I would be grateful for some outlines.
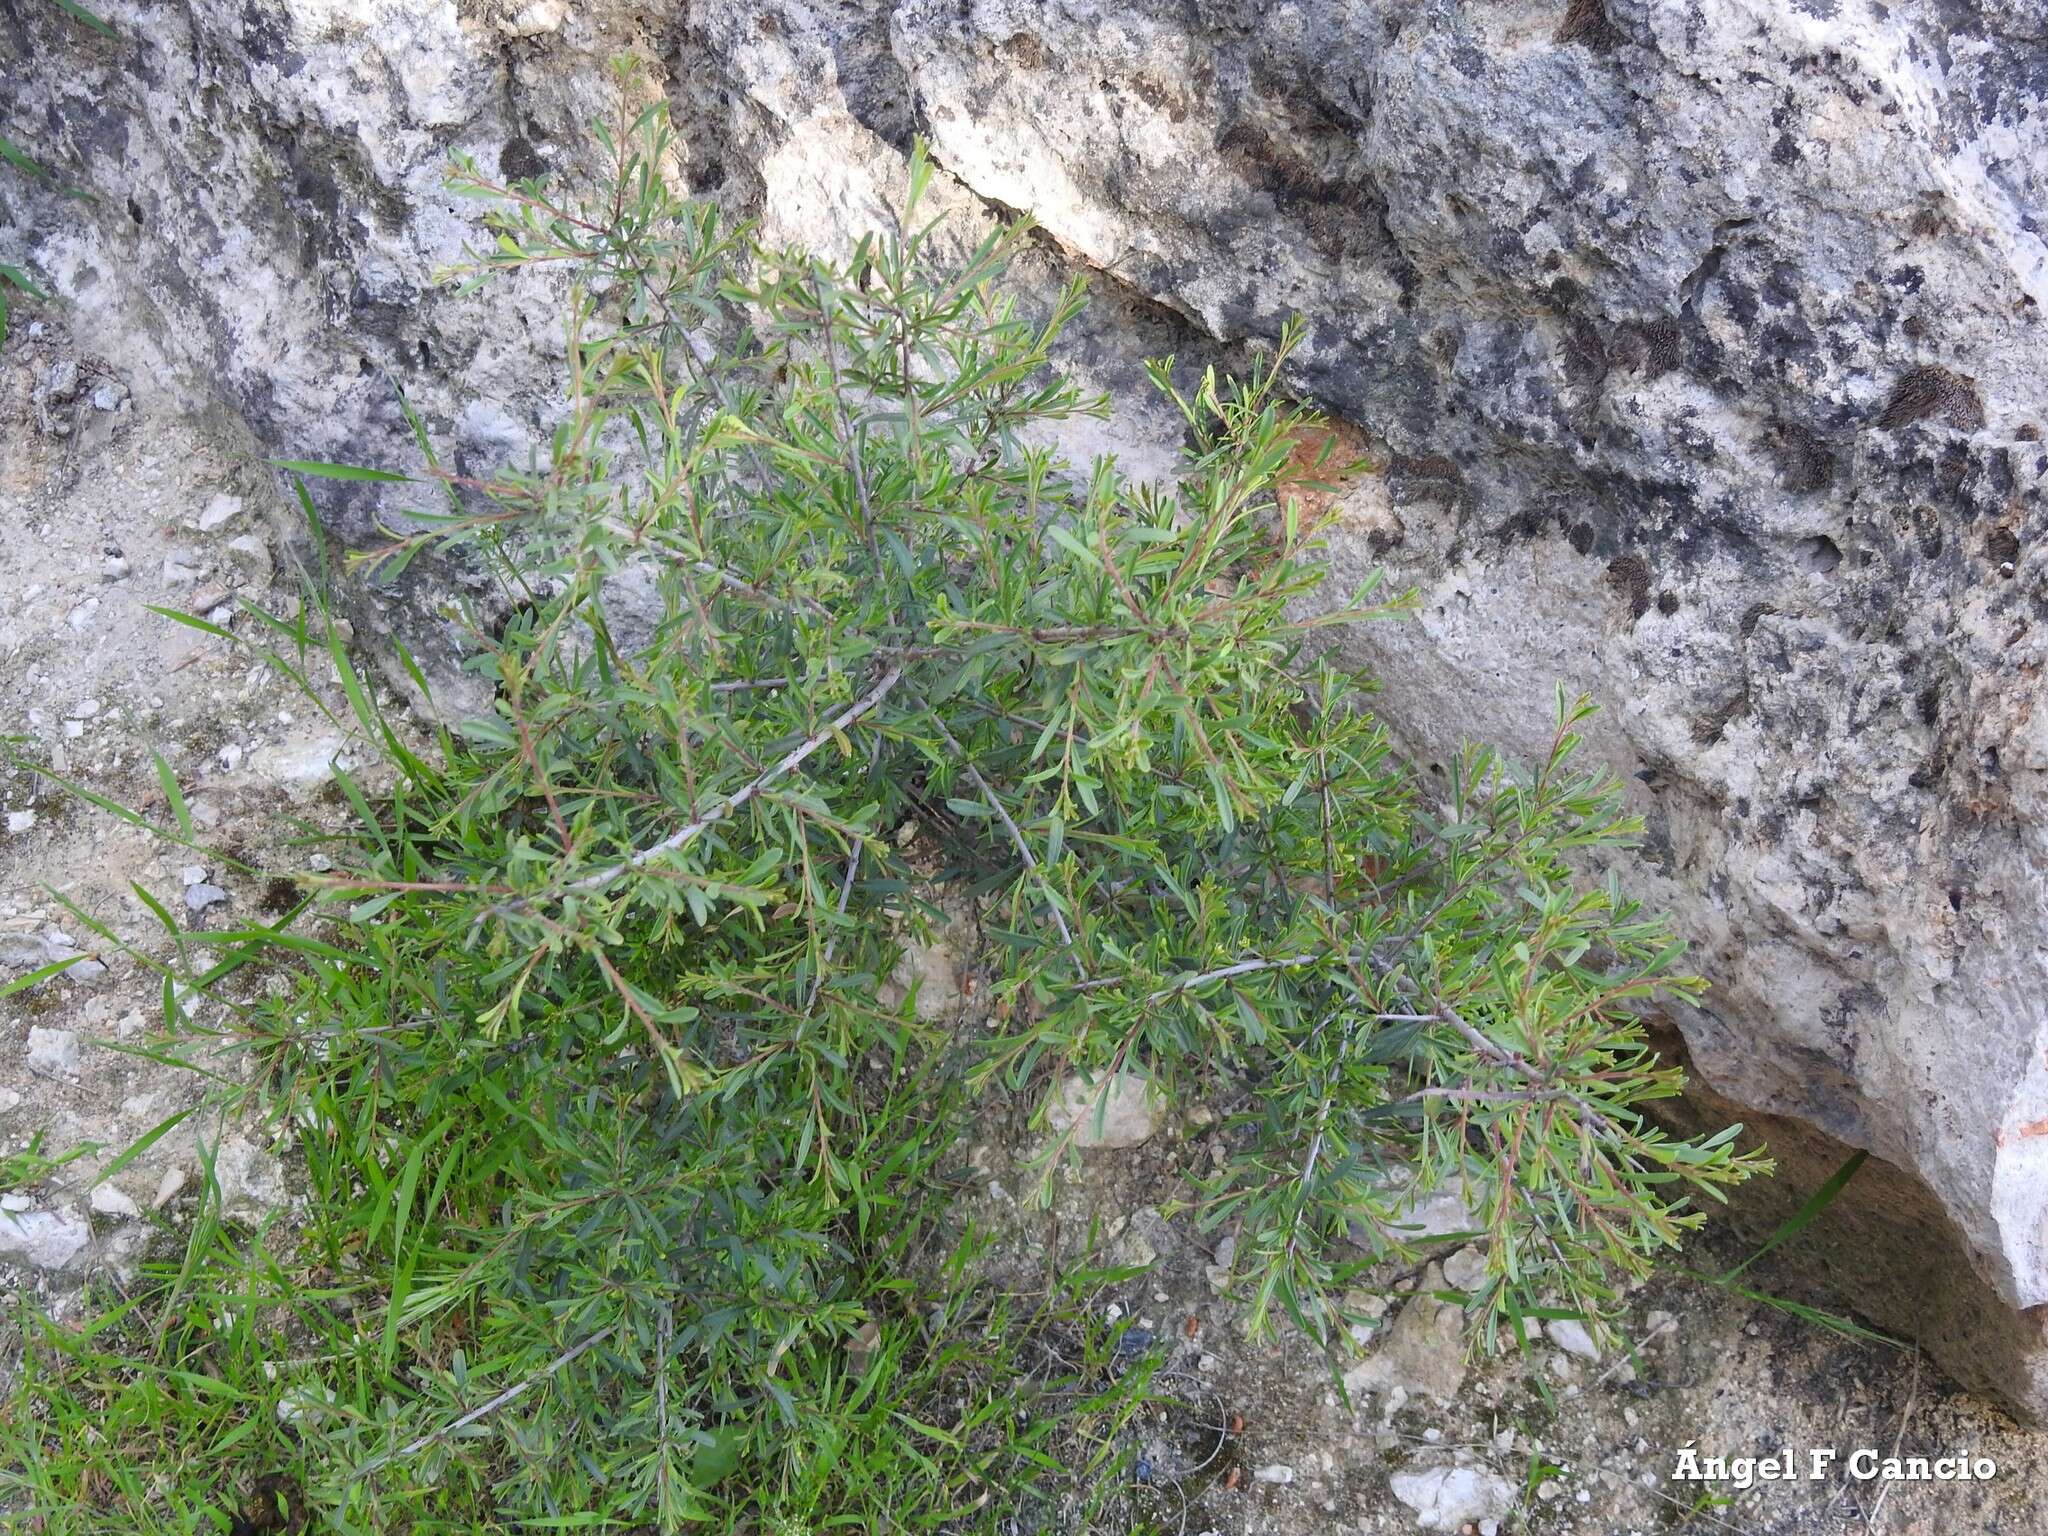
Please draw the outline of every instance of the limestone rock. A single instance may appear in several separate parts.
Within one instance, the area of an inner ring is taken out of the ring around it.
[[[1454,1176],[1427,1190],[1416,1189],[1404,1199],[1397,1198],[1392,1209],[1391,1232],[1410,1244],[1425,1244],[1430,1240],[1471,1233],[1481,1228],[1482,1224],[1471,1208],[1471,1192],[1462,1178]]]
[[[275,568],[274,559],[267,543],[260,535],[241,535],[228,542],[227,549],[230,560],[245,582],[259,590],[266,589],[273,579]]]
[[[81,1055],[79,1036],[74,1031],[33,1025],[29,1030],[25,1051],[26,1061],[30,1070],[55,1077],[74,1076],[79,1070]]]
[[[312,802],[334,779],[336,768],[352,773],[362,766],[364,755],[357,743],[337,732],[295,735],[259,748],[249,758],[250,771],[264,780],[279,785],[295,804]]]
[[[1351,1394],[1402,1395],[1404,1399],[1423,1394],[1443,1404],[1452,1401],[1465,1378],[1465,1320],[1462,1308],[1437,1301],[1431,1293],[1445,1288],[1442,1268],[1432,1263],[1372,1355],[1346,1371],[1342,1381]]]
[[[1417,1514],[1419,1528],[1426,1531],[1457,1531],[1486,1520],[1503,1520],[1512,1512],[1516,1489],[1506,1478],[1484,1466],[1461,1459],[1451,1464],[1399,1470],[1390,1475],[1389,1484],[1396,1498]]]
[[[277,1159],[242,1135],[224,1137],[216,1151],[215,1170],[220,1190],[221,1212],[226,1218],[256,1224],[285,1205],[287,1197],[282,1168]]]
[[[96,1185],[89,1194],[88,1205],[93,1212],[105,1215],[130,1218],[139,1216],[140,1209],[135,1200],[111,1183]]]
[[[1544,1323],[1544,1331],[1552,1342],[1565,1353],[1590,1362],[1597,1362],[1603,1353],[1584,1323],[1574,1319],[1557,1318]]]
[[[85,1218],[72,1210],[0,1210],[0,1263],[18,1264],[49,1272],[60,1272],[70,1268],[91,1243],[91,1230]]]
[[[1486,1283],[1486,1259],[1484,1250],[1479,1246],[1473,1245],[1460,1249],[1444,1260],[1443,1269],[1445,1282],[1451,1289],[1466,1292],[1476,1292]]]
[[[900,935],[902,947],[895,966],[880,990],[882,1003],[892,1008],[913,995],[916,1017],[927,1022],[957,1021],[969,997],[969,985],[979,942],[972,902],[951,892],[931,892],[926,895],[940,908],[941,917],[924,933],[906,926]]]
[[[202,532],[212,533],[223,529],[240,517],[244,509],[243,499],[222,491],[212,497],[198,515],[197,526]]]
[[[1072,1131],[1071,1145],[1083,1150],[1132,1148],[1147,1142],[1156,1132],[1165,1110],[1162,1094],[1148,1077],[1127,1072],[1113,1078],[1076,1074],[1067,1077],[1058,1087],[1047,1111],[1047,1126],[1056,1136]]]

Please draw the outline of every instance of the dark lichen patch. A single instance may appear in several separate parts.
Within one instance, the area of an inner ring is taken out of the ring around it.
[[[1659,613],[1667,617],[1675,615],[1681,606],[1680,600],[1675,592],[1667,588],[1659,593],[1656,602]]]
[[[1721,739],[1730,723],[1749,709],[1750,699],[1746,685],[1741,691],[1710,710],[1694,718],[1690,725],[1690,734],[1695,744],[1703,747],[1713,745]],[[1747,815],[1747,802],[1738,808]]]
[[[1960,444],[1951,443],[1943,453],[1935,471],[1935,483],[1944,495],[1954,496],[1963,491],[1972,478],[1973,464],[1970,456]]]
[[[1778,472],[1781,484],[1788,492],[1807,493],[1824,489],[1832,477],[1836,456],[1822,439],[1804,425],[1780,419],[1772,422],[1766,431],[1766,445]]]
[[[1316,248],[1334,259],[1354,245],[1362,249],[1382,249],[1381,236],[1391,243],[1384,224],[1385,201],[1371,184],[1321,173],[1251,118],[1239,118],[1220,134],[1215,146],[1222,159],[1251,185],[1270,197],[1275,210],[1299,221]]]
[[[1568,418],[1573,429],[1583,434],[1590,431],[1597,415],[1610,365],[1606,346],[1596,327],[1583,318],[1577,318],[1568,326],[1561,351],[1568,403]]]
[[[1994,567],[2001,576],[2010,577],[2015,574],[2021,551],[2020,543],[2015,532],[2008,526],[1993,529],[1987,540],[1987,554]]]
[[[1389,489],[1397,505],[1404,505],[1419,499],[1454,501],[1462,494],[1465,484],[1463,473],[1452,459],[1440,453],[1418,455],[1396,454],[1390,459],[1387,472]]]
[[[499,151],[498,164],[501,176],[508,181],[531,180],[545,175],[547,168],[533,144],[522,135],[514,134]]]
[[[1658,378],[1678,368],[1682,359],[1682,335],[1678,322],[1668,316],[1655,319],[1626,321],[1617,326],[1607,344],[1607,359],[1612,368],[1635,373],[1647,380]]]
[[[1596,53],[1604,54],[1622,45],[1627,39],[1608,14],[1604,0],[1570,0],[1553,40],[1561,46],[1581,45]]]
[[[1035,70],[1044,67],[1047,59],[1046,49],[1039,38],[1027,31],[1017,31],[1005,40],[998,50],[1006,60],[1022,68]]]
[[[1883,430],[1896,431],[1919,421],[1935,418],[1959,431],[1974,431],[1983,426],[1985,418],[1982,400],[1972,380],[1944,368],[1929,366],[1912,369],[1898,381],[1876,423]]]
[[[1632,620],[1639,619],[1646,613],[1651,605],[1651,572],[1646,562],[1637,554],[1625,553],[1615,557],[1607,565],[1607,580],[1627,601]]]
[[[1188,111],[1186,100],[1180,93],[1143,74],[1132,77],[1127,83],[1131,92],[1174,124],[1185,121]]]
[[[1569,541],[1576,552],[1582,555],[1590,555],[1594,550],[1597,540],[1597,533],[1590,523],[1581,520],[1570,529]]]
[[[1909,515],[1912,536],[1922,558],[1931,560],[1939,557],[1945,545],[1944,531],[1940,519],[1931,507],[1924,504],[1916,504]]]
[[[1939,683],[1929,683],[1921,688],[1915,697],[1915,711],[1921,723],[1930,728],[1937,726],[1940,718],[1941,690]]]

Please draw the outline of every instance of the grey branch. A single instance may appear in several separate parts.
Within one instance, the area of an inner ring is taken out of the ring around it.
[[[616,1331],[618,1324],[613,1324],[586,1338],[558,1357],[540,1371],[516,1383],[442,1428],[419,1438],[400,1449],[372,1459],[356,1470],[347,1480],[351,1483],[359,1482],[387,1464],[409,1458],[427,1447],[456,1433],[518,1398],[535,1385],[548,1379],[602,1342]]]
[[[929,716],[947,745],[977,788],[984,800],[1000,820],[1027,869],[1037,880],[1044,892],[1054,921],[1068,950],[1074,952],[1075,941],[1061,910],[1058,898],[1033,853],[1010,814],[958,741],[935,712],[928,711]]]
[[[1325,957],[1320,953],[1305,953],[1281,958],[1251,957],[1224,967],[1181,980],[1148,995],[1145,1001],[1147,1005],[1158,1003],[1181,993],[1236,976],[1281,969],[1294,969],[1313,964]]]
[[[834,717],[829,724],[795,748],[748,783],[664,839],[603,870],[569,883],[567,892],[596,890],[664,855],[684,847],[799,766],[837,732],[874,710],[904,676],[901,667],[892,668],[868,693]]]

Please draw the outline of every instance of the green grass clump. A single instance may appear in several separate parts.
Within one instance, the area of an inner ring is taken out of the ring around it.
[[[456,171],[454,190],[490,200],[493,243],[457,275],[473,285],[538,265],[571,273],[565,416],[535,467],[473,478],[441,468],[422,429],[416,470],[291,463],[296,473],[436,489],[371,563],[390,575],[430,549],[455,550],[498,583],[498,622],[473,619],[495,707],[425,754],[385,725],[338,644],[329,654],[363,728],[390,751],[399,786],[376,800],[343,776],[358,821],[316,906],[279,929],[187,939],[222,952],[205,985],[259,960],[280,967],[282,995],[236,1006],[272,1112],[291,1128],[312,1194],[297,1225],[252,1235],[205,1214],[189,1246],[83,1332],[38,1327],[8,1419],[0,1495],[77,1523],[229,1518],[253,1496],[342,1531],[513,1529],[955,1529],[1062,1528],[1125,1482],[1119,1430],[1147,1394],[1065,1292],[1026,1307],[988,1294],[949,1203],[972,1106],[994,1095],[1040,1105],[1069,1075],[1152,1077],[1170,1103],[1215,1090],[1237,1103],[1225,1165],[1189,1198],[1202,1224],[1231,1230],[1249,1324],[1341,1338],[1339,1296],[1363,1266],[1409,1253],[1402,1192],[1462,1180],[1491,1266],[1473,1312],[1486,1328],[1559,1306],[1591,1313],[1700,1217],[1690,1201],[1755,1171],[1729,1139],[1669,1140],[1637,1108],[1678,1086],[1645,1048],[1637,1014],[1661,991],[1692,992],[1666,923],[1572,866],[1634,835],[1609,780],[1574,763],[1582,707],[1561,699],[1554,749],[1528,770],[1474,747],[1435,790],[1415,782],[1322,637],[1389,611],[1371,587],[1327,603],[1299,459],[1315,424],[1276,385],[1293,333],[1249,382],[1152,376],[1186,420],[1190,449],[1175,492],[1057,461],[1040,429],[1103,406],[1048,366],[1082,292],[1026,321],[1000,288],[1021,227],[943,262],[920,212],[930,164],[918,153],[900,226],[835,263],[768,249],[667,189],[668,127],[654,110],[599,136],[613,174],[587,199]],[[886,984],[944,890],[978,903],[985,1017],[924,1020]],[[304,676],[309,630],[278,625],[277,664]],[[1044,1138],[1042,1196],[1079,1129]],[[634,618],[620,595],[635,582],[659,597]]]

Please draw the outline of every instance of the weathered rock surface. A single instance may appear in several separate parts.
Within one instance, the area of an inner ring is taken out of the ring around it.
[[[1346,1371],[1342,1381],[1352,1395],[1374,1394],[1390,1400],[1385,1407],[1389,1416],[1403,1402],[1422,1395],[1443,1404],[1453,1401],[1468,1371],[1463,1344],[1467,1322],[1460,1307],[1437,1300],[1434,1293],[1445,1289],[1442,1269],[1433,1263],[1424,1272],[1412,1296],[1405,1302],[1385,1339],[1377,1343],[1369,1356]]]
[[[2048,996],[2043,589],[2048,269],[2048,18],[2029,0],[1836,0],[1795,8],[1754,0],[1282,5],[909,0],[831,5],[355,5],[187,0],[106,5],[118,42],[57,18],[0,33],[0,131],[99,197],[88,205],[28,191],[0,206],[0,260],[24,256],[86,319],[225,395],[273,451],[395,464],[412,452],[385,374],[401,382],[463,464],[522,454],[548,416],[557,338],[533,286],[450,304],[428,281],[474,226],[439,184],[450,147],[508,178],[570,163],[582,119],[608,105],[614,50],[643,51],[684,132],[682,177],[788,238],[829,246],[885,218],[910,134],[928,133],[945,174],[935,194],[970,220],[1028,208],[1051,237],[1033,282],[1080,264],[1104,275],[1074,363],[1123,394],[1144,352],[1243,354],[1299,311],[1311,324],[1293,385],[1356,427],[1379,467],[1347,487],[1332,558],[1343,575],[1380,563],[1422,592],[1421,617],[1346,639],[1387,681],[1387,711],[1425,765],[1479,736],[1534,756],[1558,681],[1605,703],[1592,745],[1626,775],[1652,833],[1634,888],[1677,910],[1715,990],[1679,1021],[1700,1071],[1731,1098],[1872,1150],[1928,1191],[2002,1316],[1946,1343],[1952,1364],[1978,1339],[2016,1403],[2048,1411],[2048,1249]],[[1144,474],[1170,464],[1171,428],[1133,397],[1113,444]],[[335,499],[335,524],[365,538],[372,501]]]
[[[1077,1073],[1061,1081],[1046,1111],[1047,1128],[1067,1145],[1080,1150],[1111,1150],[1138,1147],[1155,1136],[1166,1108],[1161,1093],[1148,1077],[1134,1073],[1091,1077]]]
[[[1417,1514],[1419,1527],[1428,1531],[1456,1531],[1470,1528],[1481,1521],[1505,1520],[1514,1505],[1516,1489],[1497,1473],[1477,1463],[1458,1462],[1393,1473],[1388,1481],[1395,1496]]]
[[[216,1151],[215,1171],[219,1189],[221,1214],[227,1218],[256,1225],[288,1203],[282,1167],[275,1157],[242,1135],[224,1137]]]
[[[86,1219],[74,1211],[0,1207],[0,1263],[18,1264],[43,1271],[58,1272],[68,1269],[91,1244],[91,1231]]]

